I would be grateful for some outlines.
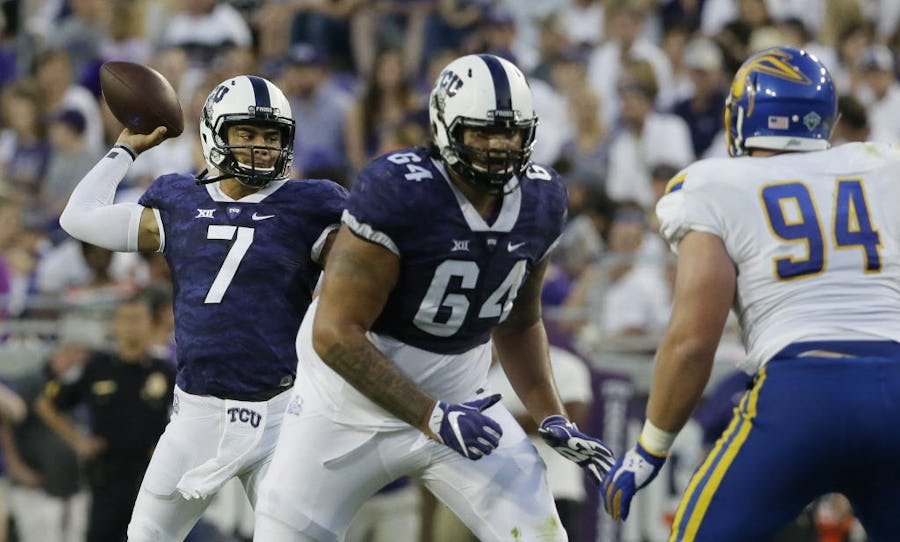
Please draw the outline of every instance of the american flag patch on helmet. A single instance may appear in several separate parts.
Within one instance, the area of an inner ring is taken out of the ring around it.
[[[786,116],[768,116],[768,129],[789,129],[789,118]]]

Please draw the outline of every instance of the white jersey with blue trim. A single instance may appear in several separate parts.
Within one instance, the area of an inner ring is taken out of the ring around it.
[[[818,152],[788,153],[767,157],[719,158],[698,161],[674,176],[656,207],[661,233],[674,249],[689,230],[707,232],[720,237],[737,268],[737,290],[734,308],[739,318],[748,355],[741,368],[752,375],[780,350],[794,342],[824,340],[900,340],[900,147],[881,143],[853,143]]]

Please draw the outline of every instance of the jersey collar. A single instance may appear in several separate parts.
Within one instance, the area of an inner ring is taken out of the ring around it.
[[[260,203],[268,196],[275,192],[289,180],[279,180],[271,182],[260,190],[252,194],[246,196],[238,200],[233,199],[222,191],[219,182],[210,183],[205,185],[207,192],[212,200],[218,202],[225,202]]]
[[[511,232],[520,214],[522,195],[522,186],[513,189],[520,181],[514,177],[508,181],[504,188],[505,194],[502,200],[500,211],[493,224],[489,225],[459,189],[454,185],[441,162],[432,157],[432,162],[441,174],[456,199],[460,209],[471,231],[476,232]]]

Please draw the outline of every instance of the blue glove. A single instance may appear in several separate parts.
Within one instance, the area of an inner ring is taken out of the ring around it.
[[[649,484],[657,475],[667,459],[667,455],[656,455],[648,451],[639,443],[617,461],[608,474],[602,484],[600,493],[606,512],[614,519],[624,521],[628,516],[632,499],[637,491]]]
[[[467,458],[475,460],[489,454],[499,445],[502,429],[498,423],[481,412],[496,403],[501,399],[500,393],[485,398],[460,404],[449,404],[439,401],[430,415],[429,427],[433,434],[439,437],[441,442]]]
[[[553,415],[544,419],[541,423],[538,432],[545,442],[564,457],[578,464],[589,472],[593,481],[599,485],[604,476],[610,468],[615,460],[613,453],[601,440],[589,436],[579,431],[576,425],[561,415]]]

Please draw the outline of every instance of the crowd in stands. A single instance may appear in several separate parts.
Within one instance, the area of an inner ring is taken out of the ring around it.
[[[900,87],[897,64],[900,47],[900,3],[893,0],[6,0],[0,0],[0,375],[15,384],[84,361],[83,349],[109,348],[112,338],[109,320],[119,303],[141,292],[152,300],[151,349],[174,364],[170,280],[163,256],[114,253],[69,239],[57,221],[74,185],[112,145],[122,128],[101,99],[98,73],[103,61],[120,60],[150,64],[176,87],[184,109],[186,133],[196,129],[205,97],[216,83],[237,74],[258,74],[273,80],[288,96],[297,125],[293,178],[328,178],[351,187],[356,170],[377,154],[428,140],[427,97],[438,70],[460,54],[487,52],[512,60],[528,75],[539,120],[534,160],[554,167],[569,184],[569,225],[554,257],[544,295],[552,342],[597,365],[606,351],[619,349],[651,355],[668,315],[673,269],[668,249],[656,234],[653,208],[672,176],[695,159],[727,155],[723,132],[723,105],[734,70],[750,53],[775,44],[805,47],[829,66],[841,95],[841,114],[833,143],[870,139],[900,143]],[[205,166],[196,136],[168,140],[140,156],[118,196],[134,202],[157,176],[173,171],[198,172]],[[7,483],[39,484],[7,465]]]

